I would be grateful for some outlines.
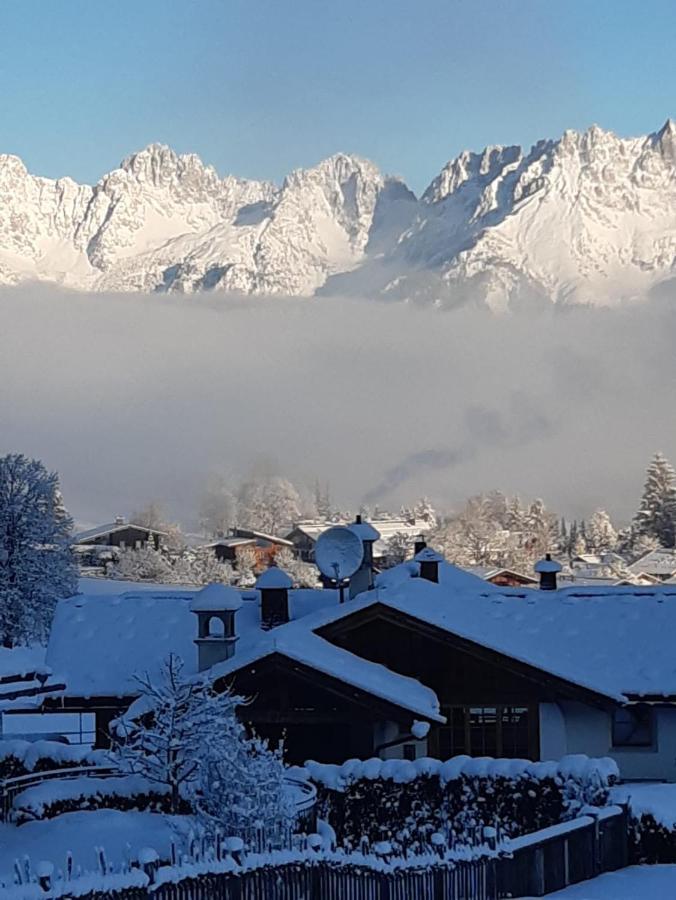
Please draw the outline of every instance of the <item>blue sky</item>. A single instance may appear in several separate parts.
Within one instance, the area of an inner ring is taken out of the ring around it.
[[[195,151],[222,172],[278,180],[294,167],[310,165],[338,150],[366,155],[388,172],[403,176],[414,189],[421,190],[447,160],[465,148],[479,149],[490,143],[523,143],[596,123],[628,136],[657,129],[668,116],[676,116],[676,4],[671,0],[537,0],[253,0],[2,0],[0,7],[0,151],[20,154],[32,171],[54,177],[68,174],[82,181],[94,181],[132,151],[154,141],[169,143],[179,151]]]

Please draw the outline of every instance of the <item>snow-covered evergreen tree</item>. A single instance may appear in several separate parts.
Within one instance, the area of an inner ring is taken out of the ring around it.
[[[170,791],[171,812],[180,812],[181,800],[191,800],[201,784],[207,747],[217,747],[222,751],[232,747],[239,753],[243,729],[236,715],[236,708],[244,702],[243,698],[226,691],[216,694],[208,682],[186,678],[183,663],[179,656],[172,654],[164,662],[159,678],[152,679],[147,673],[136,677],[139,697],[125,715],[115,722],[115,748],[123,766],[131,773],[142,775],[150,781]]]
[[[663,547],[674,547],[676,535],[676,472],[663,454],[656,453],[647,469],[645,483],[639,509],[633,520],[633,527],[636,534],[657,539]]]
[[[607,512],[602,509],[598,509],[591,515],[587,528],[587,542],[589,550],[593,553],[600,554],[607,553],[614,550],[617,544],[617,533]]]
[[[421,524],[427,530],[431,530],[437,527],[438,521],[437,512],[427,497],[422,497],[415,505],[413,509],[413,516],[416,524]]]
[[[208,483],[200,502],[199,515],[199,524],[204,534],[211,538],[222,537],[229,533],[236,520],[236,501],[224,478],[213,478]]]
[[[63,504],[56,473],[48,472],[42,463],[19,454],[11,454],[0,458],[0,638],[5,646],[31,641],[44,641],[47,637],[55,605],[59,599],[74,594],[77,588],[77,571],[70,545],[72,522]]]
[[[322,484],[317,479],[314,486],[314,515],[325,521],[330,521],[333,514],[333,509],[330,496],[329,482]]]

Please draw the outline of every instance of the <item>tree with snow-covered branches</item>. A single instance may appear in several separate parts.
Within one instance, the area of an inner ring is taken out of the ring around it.
[[[245,703],[245,699],[229,691],[217,692],[206,679],[185,677],[181,658],[173,654],[165,661],[158,677],[153,678],[146,673],[136,678],[140,696],[114,726],[116,739],[115,748],[122,765],[129,773],[138,774],[169,792],[171,812],[178,813],[186,800],[194,807],[208,829],[231,835],[241,835],[260,827],[264,833],[272,833],[289,822],[292,813],[286,789],[282,747],[272,751],[262,739],[249,737],[237,714],[237,707]]]
[[[658,452],[653,458],[646,472],[646,478],[639,509],[633,520],[633,528],[636,534],[657,539],[663,547],[674,547],[676,535],[676,473],[664,455]]]
[[[140,775],[169,791],[171,812],[178,813],[183,800],[191,800],[202,778],[200,769],[205,755],[205,747],[217,741],[219,747],[228,742],[235,744],[240,740],[241,726],[236,717],[236,707],[244,702],[242,698],[229,692],[215,693],[208,682],[185,677],[183,662],[179,656],[171,654],[162,665],[159,677],[153,678],[147,673],[135,676],[139,697],[125,714],[114,724],[115,748],[122,765],[128,772]]]
[[[165,554],[157,550],[150,544],[144,547],[137,548],[124,548],[117,551],[117,559],[107,571],[107,575],[115,579],[135,581],[148,581],[163,584],[174,582],[172,567]]]
[[[19,454],[10,454],[0,458],[0,638],[5,646],[37,640],[44,641],[48,634],[54,609],[58,600],[73,594],[77,588],[77,571],[70,545],[72,521],[63,504],[56,473],[48,471],[42,463]]]
[[[400,564],[412,556],[413,542],[412,537],[404,532],[396,532],[386,541],[386,564],[391,567]]]
[[[195,550],[187,549],[171,560],[172,582],[179,584],[204,585],[215,583],[232,584],[236,581],[233,566],[227,562],[220,562],[209,548],[199,548]]]
[[[241,486],[238,496],[238,521],[241,526],[273,535],[290,526],[301,517],[301,498],[299,492],[291,482],[278,476],[252,478]]]
[[[235,566],[237,573],[239,584],[246,587],[252,587],[256,580],[256,573],[259,568],[259,561],[254,547],[249,545],[244,545],[236,548],[235,553],[236,559]]]
[[[616,548],[618,537],[609,515],[604,509],[598,509],[592,515],[589,520],[587,527],[587,544],[591,552],[599,554],[608,553]]]
[[[282,547],[275,555],[274,564],[288,574],[296,587],[309,588],[313,588],[317,586],[319,576],[317,567],[298,559],[288,547]]]
[[[201,761],[197,802],[198,812],[207,830],[226,834],[250,837],[256,834],[273,839],[289,826],[293,816],[293,809],[285,781],[285,771],[282,746],[272,750],[267,742],[257,737],[248,737],[243,725],[234,716],[227,729],[204,745],[204,755]]]

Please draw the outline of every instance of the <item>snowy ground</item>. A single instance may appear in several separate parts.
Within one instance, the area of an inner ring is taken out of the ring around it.
[[[75,866],[85,871],[97,871],[96,847],[103,847],[108,861],[117,868],[130,854],[136,854],[141,848],[152,847],[163,857],[168,858],[173,837],[180,848],[189,828],[188,819],[179,816],[173,817],[145,812],[122,812],[114,810],[68,813],[51,820],[28,823],[19,827],[0,823],[0,881],[12,884],[14,860],[29,857],[33,867],[43,859],[52,862],[57,870],[64,869],[68,851],[72,852]]]
[[[558,898],[565,900],[672,900],[676,895],[676,865],[663,865],[659,866],[635,866],[618,872],[605,874],[595,879],[575,885],[564,890],[547,896],[554,900]]]

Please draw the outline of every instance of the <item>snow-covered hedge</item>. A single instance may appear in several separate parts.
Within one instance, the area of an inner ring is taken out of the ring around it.
[[[55,741],[42,740],[33,742],[22,740],[0,740],[0,780],[26,775],[31,773],[69,767],[98,765],[105,766],[111,763],[110,753],[100,750],[93,751],[88,747],[65,744]]]
[[[53,780],[28,788],[15,797],[13,805],[15,820],[18,824],[33,820],[50,818],[68,812],[109,808],[124,811],[132,810],[167,811],[169,804],[169,790],[140,776],[128,775],[119,777],[103,778],[85,777],[67,780]]]
[[[444,762],[428,758],[413,761],[372,759],[367,761],[351,760],[340,766],[326,765],[310,762],[305,767],[308,777],[317,785],[319,814],[335,829],[340,844],[354,847],[365,837],[372,843],[385,840],[393,842],[394,847],[414,852],[429,844],[431,833],[445,833],[450,843],[478,843],[485,827],[495,828],[501,837],[512,837],[539,830],[575,817],[585,805],[601,806],[607,804],[609,788],[618,778],[618,768],[612,759],[592,759],[577,754],[555,762],[534,763],[522,760],[457,757]]]

